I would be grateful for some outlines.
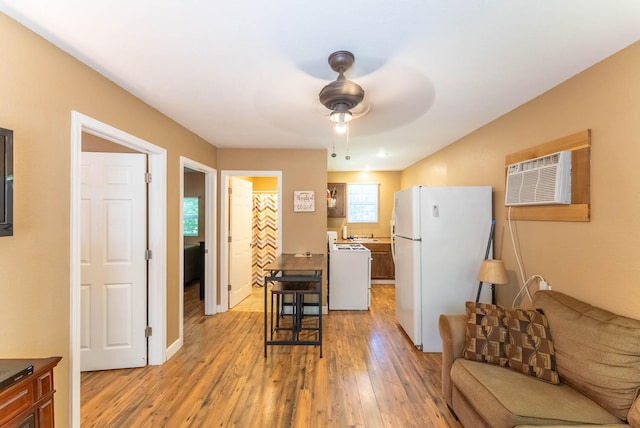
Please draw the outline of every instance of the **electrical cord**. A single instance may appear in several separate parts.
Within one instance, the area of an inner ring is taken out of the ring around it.
[[[509,206],[508,213],[508,222],[511,241],[515,256],[520,272],[521,280],[523,284],[514,298],[511,306],[514,307],[517,300],[523,292],[526,294],[530,301],[532,301],[532,297],[529,291],[529,284],[533,279],[538,278],[541,282],[546,280],[540,275],[535,274],[531,276],[525,280],[525,276],[524,271],[520,257],[518,253],[516,244],[515,243],[514,235],[512,227],[511,210],[512,206]]]

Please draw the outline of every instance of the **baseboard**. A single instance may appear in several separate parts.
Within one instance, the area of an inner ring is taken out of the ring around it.
[[[167,348],[166,353],[166,359],[169,360],[172,356],[176,354],[183,344],[183,342],[182,338],[179,338]]]

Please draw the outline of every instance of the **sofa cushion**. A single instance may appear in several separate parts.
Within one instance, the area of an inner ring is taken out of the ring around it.
[[[451,380],[455,389],[461,393],[478,414],[493,427],[512,427],[520,424],[543,425],[597,424],[620,423],[620,420],[592,401],[567,385],[562,383],[555,385],[539,381],[533,377],[505,368],[494,365],[462,359],[457,359],[451,367]]]
[[[540,308],[547,317],[556,353],[557,370],[561,380],[596,402],[619,418],[625,421],[640,385],[640,320],[630,319],[593,306],[556,291],[539,291],[534,295],[533,308]]]
[[[504,347],[507,340],[506,335],[507,331],[503,324],[502,319],[504,316],[504,309],[496,305],[471,302],[465,302],[467,316],[466,333],[466,339],[463,357],[470,360],[506,366],[507,360]]]
[[[508,367],[523,373],[554,384],[559,384],[559,378],[556,369],[555,353],[546,317],[541,313],[535,310],[515,309],[507,309],[505,313],[504,323],[507,330],[508,341],[505,346],[505,350],[508,361]]]

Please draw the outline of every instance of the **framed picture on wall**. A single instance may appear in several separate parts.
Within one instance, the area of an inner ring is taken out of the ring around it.
[[[13,236],[13,131],[8,129],[0,128],[0,236]]]
[[[294,212],[311,212],[315,211],[315,191],[294,191]]]

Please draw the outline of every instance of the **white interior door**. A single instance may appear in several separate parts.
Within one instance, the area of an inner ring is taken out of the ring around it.
[[[229,249],[229,308],[232,308],[251,294],[251,266],[252,250],[251,246],[252,234],[252,182],[235,177],[230,177],[230,184],[231,189],[230,198],[229,226],[230,230]]]
[[[147,361],[147,341],[145,335],[147,312],[147,280],[145,252],[147,246],[146,229],[147,202],[145,177],[146,167],[146,154],[101,153],[82,153],[81,170],[81,371],[145,366]]]

